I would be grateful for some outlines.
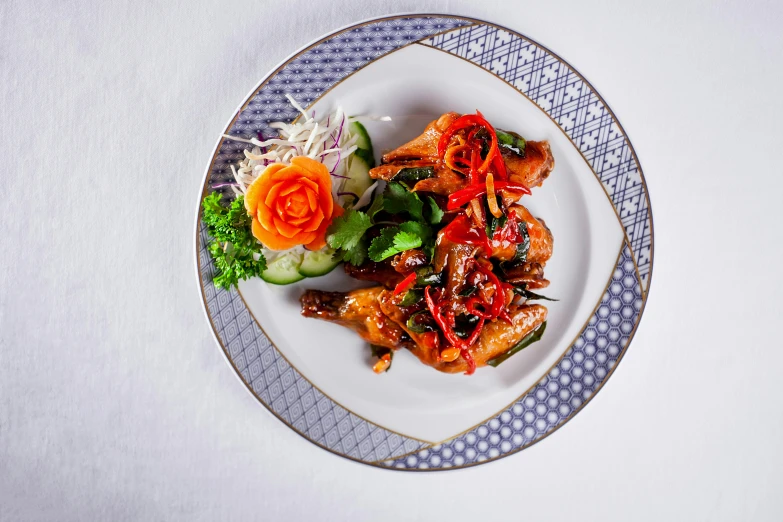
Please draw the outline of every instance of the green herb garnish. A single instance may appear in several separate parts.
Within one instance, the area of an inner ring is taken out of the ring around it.
[[[385,210],[391,214],[402,214],[407,213],[415,220],[420,221],[424,221],[423,212],[423,203],[415,192],[409,192],[401,183],[389,183],[386,188],[384,195],[383,205]]]
[[[330,247],[335,248],[335,258],[357,265],[363,263],[367,257],[377,262],[382,261],[407,250],[421,248],[431,257],[434,246],[434,232],[431,226],[442,219],[443,213],[434,200],[428,202],[426,213],[424,203],[415,192],[409,192],[401,183],[388,183],[385,193],[376,195],[366,212],[351,210],[346,210],[344,215],[334,220],[328,230],[326,240]],[[398,224],[392,221],[384,221],[382,215],[397,216],[410,219]],[[377,234],[368,232],[375,226],[382,226]]]
[[[546,328],[547,323],[545,320],[538,328],[528,334],[509,350],[487,361],[487,364],[491,366],[496,367],[515,354],[532,344],[540,340],[542,337]]]
[[[424,295],[423,291],[420,289],[409,289],[404,295],[400,301],[399,306],[405,307],[413,305],[419,302],[423,299]]]
[[[527,300],[544,300],[556,302],[560,300],[557,299],[549,298],[545,296],[532,292],[528,290],[524,287],[514,287],[513,292],[523,297]]]
[[[500,218],[496,218],[490,211],[485,198],[484,202],[485,214],[487,217],[486,233],[489,239],[494,237],[495,232],[504,228],[508,220],[507,214],[503,213]],[[498,208],[503,209],[502,198],[497,195]]]
[[[428,310],[422,310],[411,315],[408,319],[406,323],[407,328],[412,332],[417,333],[423,333],[429,331],[435,331],[437,327],[434,319]]]
[[[419,181],[430,178],[434,176],[434,167],[430,166],[420,167],[403,168],[396,173],[391,179],[392,181],[403,184],[411,189]]]
[[[430,214],[428,220],[429,224],[439,224],[442,220],[445,213],[440,207],[433,197],[427,195],[427,202],[428,200]]]
[[[214,285],[228,290],[232,286],[237,286],[238,281],[258,276],[266,269],[266,260],[262,252],[262,246],[251,233],[252,218],[248,215],[244,205],[244,196],[239,196],[227,206],[223,206],[221,193],[215,192],[205,197],[202,203],[202,220],[206,224],[209,235],[214,239],[208,244],[208,249],[214,260],[217,271],[213,279]]]
[[[526,143],[525,139],[518,134],[510,131],[505,131],[500,129],[496,129],[496,133],[499,147],[507,149],[521,156],[525,156],[525,151]]]
[[[521,220],[518,225],[519,232],[523,239],[521,242],[516,245],[516,251],[512,260],[500,263],[502,268],[508,268],[518,266],[525,263],[530,249],[530,241],[527,223]]]
[[[372,220],[369,215],[359,211],[348,209],[343,215],[333,220],[328,230],[326,241],[335,251],[334,257],[343,261],[356,265],[363,263],[367,256],[367,243],[363,236],[372,225]]]
[[[408,221],[396,226],[390,226],[382,229],[380,235],[373,239],[368,250],[369,257],[374,261],[378,262],[393,256],[404,251],[421,247],[425,242],[429,240],[432,234],[432,230],[427,226],[421,223],[414,221]]]

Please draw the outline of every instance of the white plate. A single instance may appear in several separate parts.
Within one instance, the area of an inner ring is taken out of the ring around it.
[[[251,96],[225,132],[245,137],[266,131],[266,123],[295,116],[280,98],[287,92],[322,115],[341,104],[348,114],[392,116],[392,122],[366,121],[377,156],[420,134],[427,123],[448,110],[466,113],[479,109],[494,126],[515,131],[532,140],[549,140],[556,162],[554,173],[524,201],[533,213],[545,220],[555,236],[554,253],[545,270],[552,283],[545,293],[561,300],[550,304],[545,338],[495,368],[481,368],[472,376],[442,374],[419,363],[409,352],[398,352],[391,372],[376,376],[370,369],[369,349],[355,333],[336,325],[301,317],[298,299],[305,288],[343,290],[360,285],[340,271],[284,287],[269,285],[258,279],[241,282],[239,294],[215,289],[211,282],[211,261],[204,250],[205,232],[200,224],[197,240],[200,279],[208,315],[229,359],[253,393],[288,425],[328,450],[365,462],[404,468],[463,466],[511,453],[540,439],[571,417],[604,381],[627,346],[640,316],[651,266],[651,219],[641,173],[618,123],[587,83],[557,57],[516,34],[487,24],[455,18],[397,18],[362,23],[305,48],[276,71]],[[226,167],[243,145],[221,140],[208,170],[206,187],[227,178]],[[633,219],[621,221],[621,213],[633,204]],[[417,31],[418,44],[404,39]]]

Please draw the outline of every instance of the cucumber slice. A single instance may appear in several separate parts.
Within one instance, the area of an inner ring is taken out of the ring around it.
[[[348,175],[349,179],[345,181],[342,191],[347,192],[351,192],[355,194],[359,197],[371,186],[374,181],[369,176],[369,165],[365,160],[355,154],[349,158]]]
[[[269,283],[279,285],[288,285],[304,279],[304,275],[300,274],[298,270],[301,263],[297,256],[283,255],[269,264],[266,269],[260,276],[263,280]]]
[[[306,277],[317,277],[325,275],[333,270],[340,262],[333,259],[334,250],[330,249],[306,252],[303,260],[298,270],[299,274]]]
[[[349,124],[349,131],[352,135],[356,135],[357,139],[356,143],[357,149],[354,154],[364,160],[370,168],[375,166],[374,154],[371,140],[365,127],[359,121],[354,121]]]

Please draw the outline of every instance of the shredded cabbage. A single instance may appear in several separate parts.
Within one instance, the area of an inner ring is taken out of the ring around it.
[[[247,139],[224,134],[225,138],[253,146],[244,150],[245,158],[236,165],[230,165],[236,184],[229,185],[235,195],[245,194],[248,187],[263,171],[270,164],[275,163],[290,164],[293,157],[306,156],[325,164],[332,177],[332,194],[340,204],[344,204],[347,195],[341,191],[348,178],[347,160],[357,149],[356,142],[358,137],[351,134],[348,128],[349,119],[339,105],[333,114],[317,122],[315,114],[309,115],[290,95],[285,94],[291,105],[302,114],[294,123],[277,122],[271,123],[269,127],[277,130],[278,137],[261,141],[255,138]],[[269,262],[281,256],[291,256],[300,259],[306,250],[300,246],[283,252],[277,252],[266,249],[263,252]],[[369,189],[360,199],[368,201],[370,194]]]

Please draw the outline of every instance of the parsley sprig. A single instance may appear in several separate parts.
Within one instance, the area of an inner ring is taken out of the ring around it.
[[[202,218],[213,240],[209,242],[208,249],[214,260],[217,271],[213,280],[215,285],[228,290],[232,286],[237,286],[238,281],[258,276],[266,269],[266,260],[262,252],[261,245],[251,233],[252,219],[244,208],[244,197],[240,195],[227,206],[223,206],[221,195],[216,192],[204,198],[202,205],[203,210]]]

